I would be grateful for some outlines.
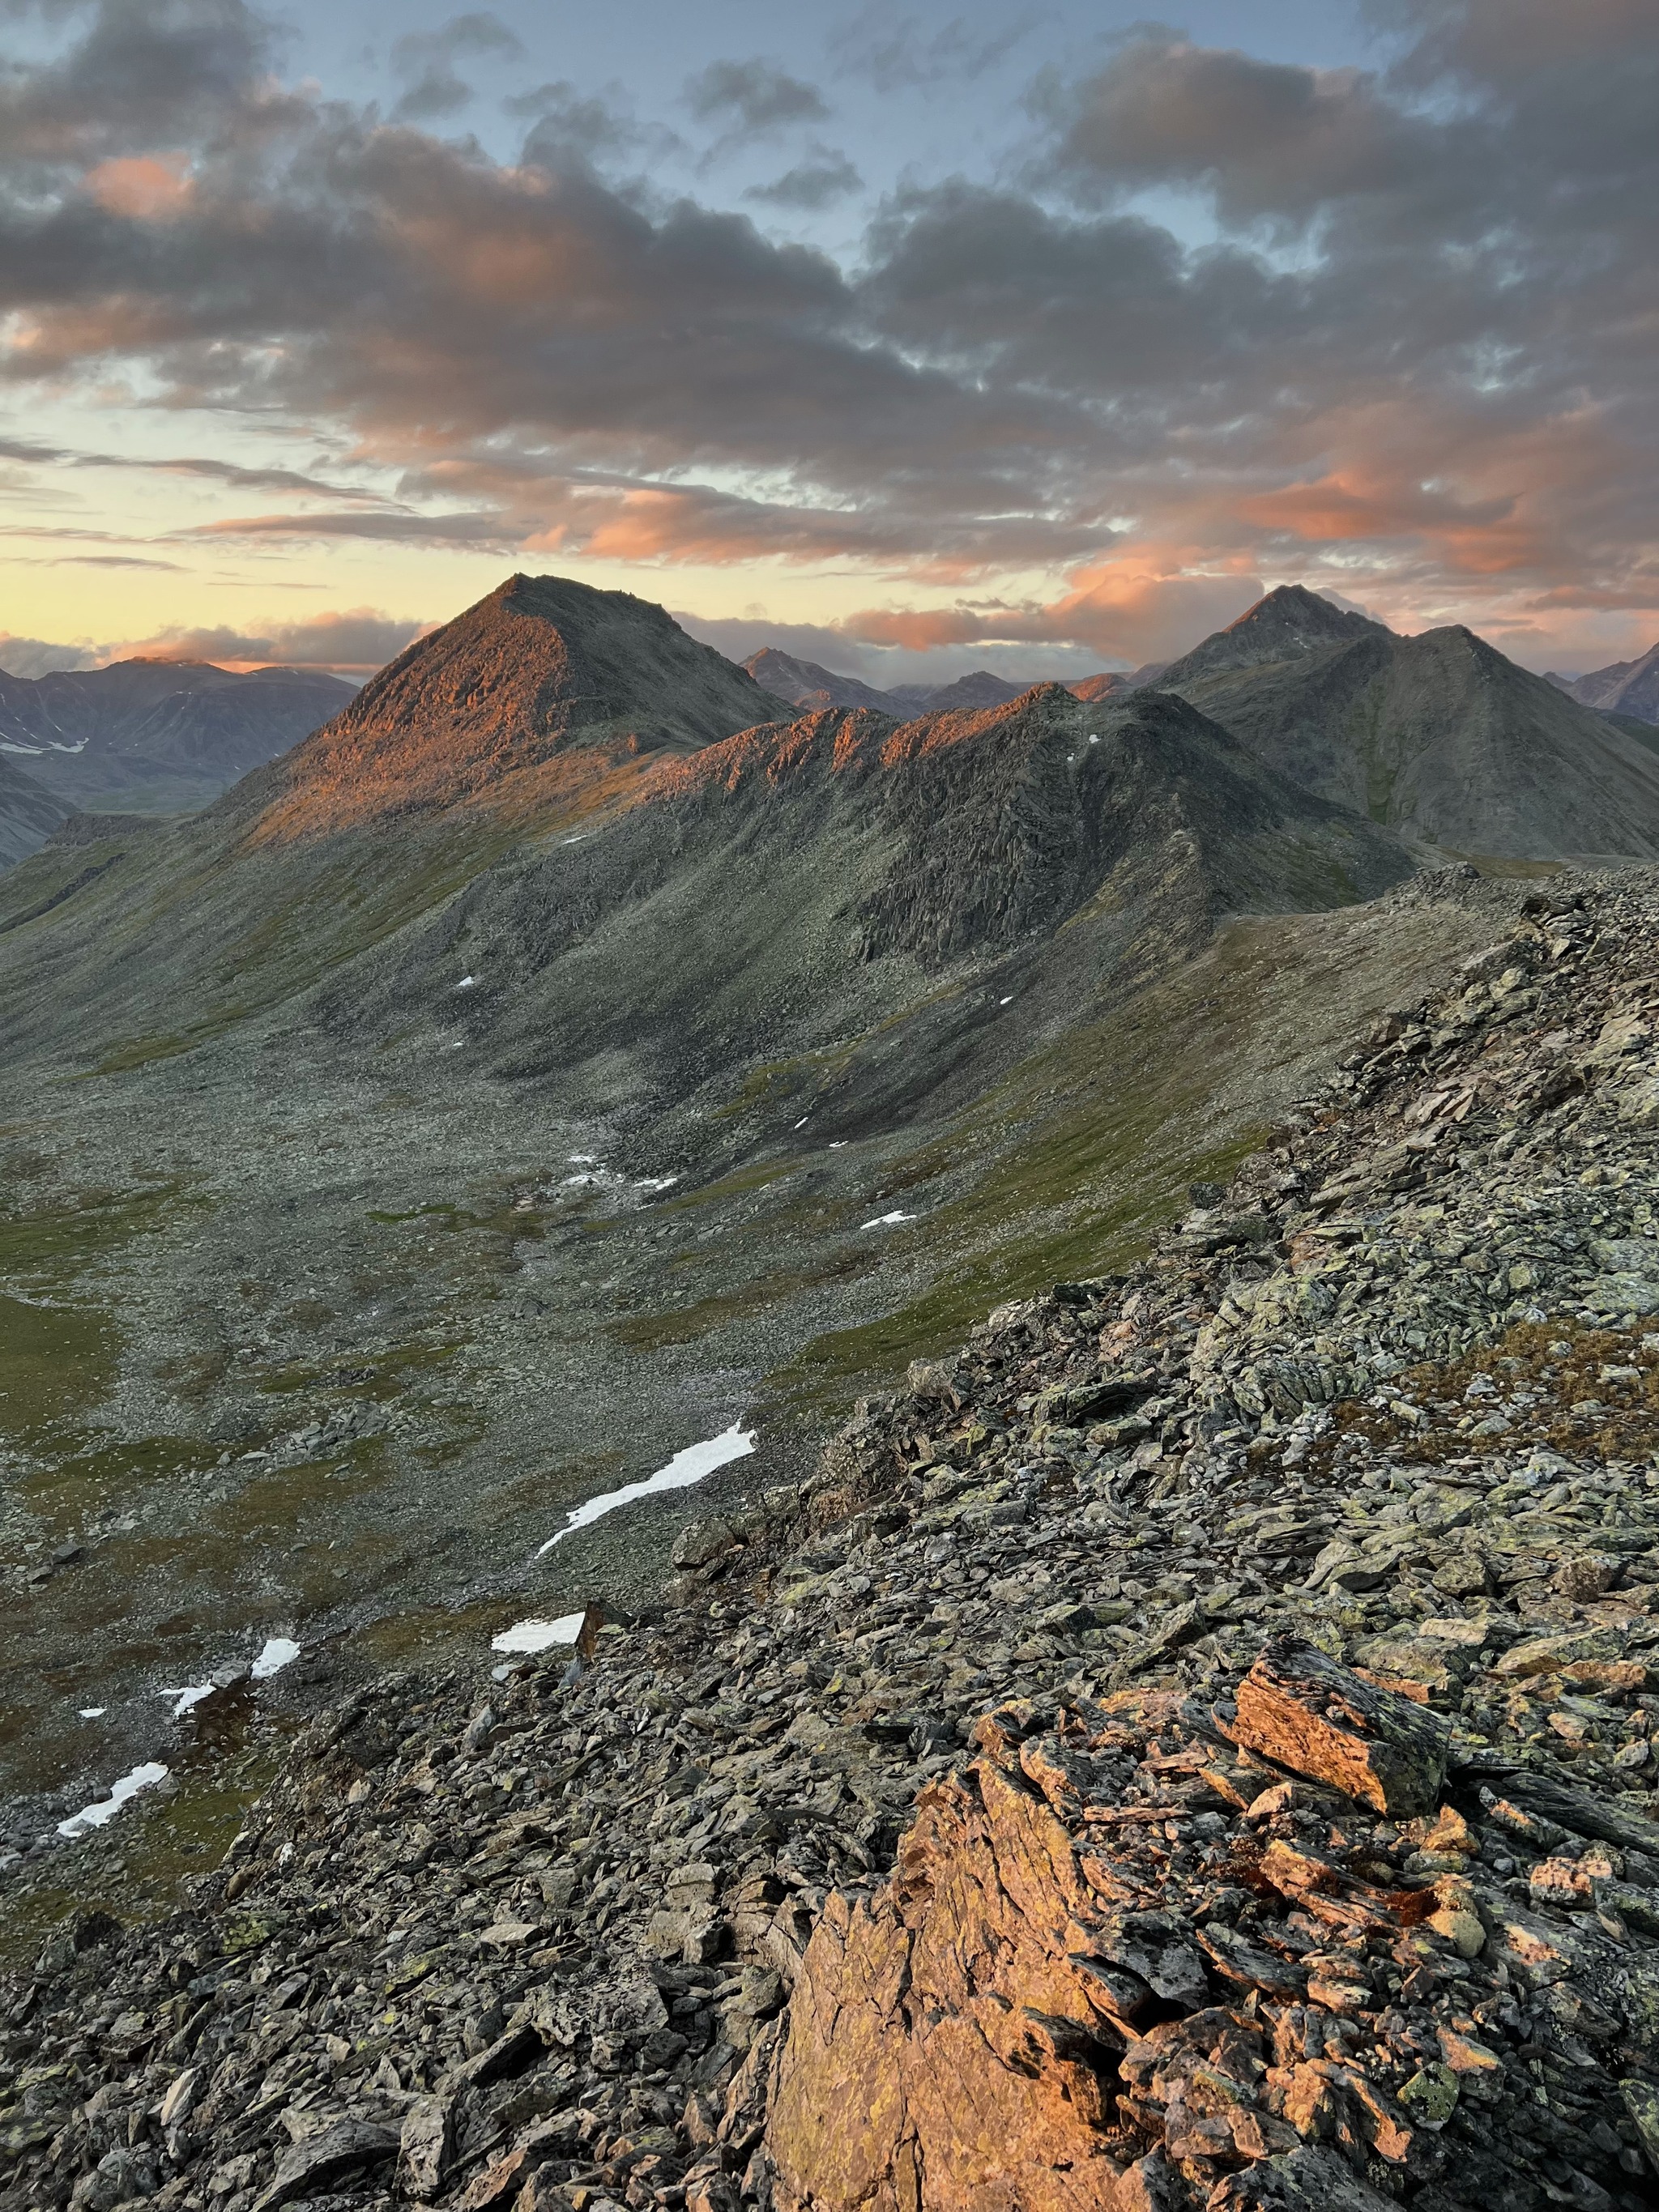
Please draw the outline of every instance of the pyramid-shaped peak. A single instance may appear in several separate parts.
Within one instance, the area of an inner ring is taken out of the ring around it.
[[[689,635],[661,606],[627,592],[599,589],[565,577],[515,574],[455,619],[417,640],[368,684],[336,725],[379,732],[445,729],[495,752],[568,742],[590,731],[598,741],[623,733],[636,735],[643,745],[682,750],[719,739],[775,714],[777,702],[744,671]]]
[[[663,607],[624,592],[601,590],[565,577],[515,574],[450,623],[416,641],[289,758],[283,823],[313,830],[401,812],[486,802],[504,786],[574,749],[626,747],[632,751],[690,751],[778,716],[781,703],[743,670],[688,635]]]
[[[1298,583],[1278,586],[1228,626],[1224,635],[1271,629],[1336,640],[1380,630],[1385,627],[1355,610],[1346,609],[1326,596]]]
[[[1164,672],[1158,681],[1160,688],[1176,688],[1182,682],[1228,670],[1294,659],[1370,638],[1383,639],[1392,635],[1386,627],[1356,611],[1348,610],[1302,585],[1283,585],[1268,592],[1229,625],[1212,635]]]

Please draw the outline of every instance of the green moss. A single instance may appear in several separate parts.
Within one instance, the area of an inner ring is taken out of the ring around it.
[[[0,1972],[25,1970],[64,1919],[80,1911],[101,1907],[128,1926],[153,1924],[177,1909],[186,1878],[210,1871],[221,1863],[250,1806],[275,1777],[288,1728],[266,1719],[258,1741],[233,1747],[228,1759],[218,1747],[195,1751],[175,1765],[172,1793],[137,1798],[106,1828],[57,1856],[52,1869],[64,1869],[58,1881],[36,1889],[13,1892],[0,1918]]]
[[[165,1484],[182,1471],[201,1467],[205,1449],[199,1439],[165,1436],[112,1443],[101,1437],[56,1439],[62,1454],[51,1466],[24,1477],[17,1487],[40,1528],[54,1534],[73,1533],[92,1512],[118,1504],[136,1503],[146,1491]]]
[[[859,1040],[759,1066],[748,1073],[735,1097],[725,1105],[713,1109],[708,1117],[713,1121],[725,1121],[787,1099],[795,1100],[810,1087],[815,1088],[841,1074],[857,1052]]]
[[[117,1367],[118,1335],[106,1316],[81,1308],[29,1303],[0,1294],[0,1433],[21,1443],[39,1442],[62,1423],[88,1412],[112,1387]]]
[[[45,1209],[0,1215],[0,1279],[59,1281],[73,1276],[94,1261],[143,1236],[161,1231],[181,1218],[180,1208],[205,1206],[206,1200],[188,1194],[184,1182],[176,1180],[132,1193],[85,1192],[71,1203]]]
[[[440,1341],[413,1341],[379,1354],[346,1353],[325,1363],[292,1363],[270,1373],[260,1382],[260,1391],[266,1395],[349,1390],[353,1395],[382,1401],[398,1394],[411,1376],[441,1368],[464,1347],[464,1339],[449,1339]]]
[[[1225,1087],[1248,1056],[1280,948],[1274,933],[1247,929],[1233,932],[1206,958],[1142,993],[1109,1018],[1030,1057],[957,1123],[884,1179],[869,1201],[872,1209],[934,1181],[972,1172],[969,1187],[885,1242],[883,1249],[899,1262],[924,1253],[933,1279],[896,1310],[818,1338],[767,1378],[769,1389],[820,1415],[846,1403],[859,1389],[891,1378],[910,1358],[947,1348],[994,1304],[1067,1280],[1121,1269],[1142,1254],[1191,1181],[1225,1180],[1260,1139],[1259,1129],[1224,1103]]]
[[[757,1162],[727,1174],[716,1181],[659,1202],[653,1211],[661,1213],[682,1212],[726,1198],[761,1189],[797,1171],[803,1164],[798,1156]]]
[[[767,1310],[775,1310],[802,1294],[836,1281],[860,1279],[877,1265],[877,1255],[862,1249],[844,1252],[815,1267],[779,1271],[760,1277],[734,1291],[713,1295],[677,1310],[629,1316],[611,1324],[611,1335],[632,1348],[647,1351],[691,1341],[718,1328]]]

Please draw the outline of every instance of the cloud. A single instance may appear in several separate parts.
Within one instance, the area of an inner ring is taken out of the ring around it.
[[[106,211],[142,222],[177,219],[189,207],[191,193],[189,156],[182,151],[156,155],[113,157],[96,164],[86,175],[86,190]]]
[[[747,199],[779,207],[811,210],[819,209],[861,188],[863,180],[858,169],[845,155],[827,148],[813,146],[811,159],[795,166],[769,185],[748,188],[743,196]]]
[[[90,399],[112,384],[191,419],[316,428],[398,493],[386,500],[295,473],[208,536],[277,545],[349,538],[668,564],[786,562],[862,570],[877,614],[911,600],[938,634],[1152,658],[1263,578],[1335,586],[1405,627],[1467,618],[1565,653],[1590,624],[1638,623],[1658,562],[1650,210],[1659,198],[1659,47],[1650,3],[1397,0],[1376,70],[1304,70],[1143,28],[1097,70],[1043,88],[1027,169],[997,184],[910,175],[845,264],[728,210],[599,173],[629,143],[614,105],[556,84],[534,112],[520,161],[283,82],[275,34],[238,0],[97,0],[58,51],[0,77],[0,371],[21,404],[38,390]],[[705,71],[689,96],[702,123],[760,137],[823,120],[823,94],[769,62],[730,61]],[[841,64],[895,85],[980,66],[981,34],[866,15]],[[773,230],[838,183],[811,140],[755,199]],[[1195,246],[1149,213],[1169,191],[1200,198],[1212,234]],[[137,181],[179,179],[177,206],[143,201]]]
[[[91,649],[78,665],[99,665],[132,657],[212,662],[227,666],[281,665],[317,669],[350,676],[368,676],[434,624],[389,616],[371,608],[358,608],[248,632],[228,625],[172,628],[142,640],[110,643]],[[7,648],[0,644],[0,664]]]
[[[1054,165],[1075,186],[1109,197],[1157,185],[1201,185],[1212,191],[1224,221],[1246,223],[1264,218],[1300,222],[1354,195],[1387,192],[1405,184],[1436,134],[1383,99],[1375,80],[1354,70],[1327,70],[1260,61],[1240,52],[1201,48],[1172,36],[1151,32],[1127,42],[1107,69],[1073,89],[1050,89],[1048,104],[1061,129]]]
[[[515,33],[489,11],[474,11],[455,16],[434,32],[409,33],[395,40],[390,54],[392,70],[406,85],[392,112],[395,121],[415,123],[427,122],[456,114],[471,102],[475,94],[459,72],[458,64],[467,58],[495,55],[508,60],[521,57],[525,49]]]
[[[759,137],[829,117],[829,110],[817,88],[762,58],[744,61],[723,60],[714,62],[686,83],[684,97],[692,114],[702,122],[725,122],[728,137]]]
[[[15,677],[34,679],[56,671],[84,669],[100,665],[96,649],[86,645],[75,646],[53,643],[0,632],[0,669]]]
[[[108,469],[196,477],[246,490],[264,490],[380,504],[381,495],[285,469],[250,467],[205,455],[156,456],[123,454],[69,448],[27,439],[0,437],[0,458],[28,465],[58,465],[78,469]]]
[[[343,538],[366,539],[382,543],[441,546],[459,545],[494,550],[511,550],[519,540],[499,514],[419,514],[352,509],[345,512],[307,512],[222,518],[173,532],[179,538],[272,539],[318,543]]]
[[[960,15],[934,27],[924,28],[915,16],[896,16],[877,0],[830,37],[827,48],[839,74],[864,81],[883,93],[910,89],[951,80],[975,81],[1004,59],[1042,22],[1043,11],[1027,11],[989,34],[975,27]]]
[[[160,559],[134,556],[112,555],[76,555],[57,556],[51,563],[54,566],[78,565],[183,573],[180,564]]]
[[[660,130],[647,133],[611,98],[585,94],[568,80],[557,80],[509,97],[502,104],[506,112],[529,124],[520,157],[521,163],[556,173],[567,168],[588,169],[649,146],[660,154],[678,148],[675,135]]]
[[[1100,671],[1102,656],[1087,647],[980,642],[962,647],[927,647],[915,652],[902,646],[867,644],[842,626],[772,622],[761,614],[733,618],[708,618],[678,610],[675,617],[690,634],[738,662],[768,646],[884,690],[908,683],[944,684],[971,671],[986,668],[1012,681],[1069,680]]]

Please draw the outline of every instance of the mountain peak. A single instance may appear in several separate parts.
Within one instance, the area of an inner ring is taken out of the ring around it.
[[[1636,659],[1613,664],[1575,678],[1553,677],[1549,679],[1583,705],[1606,712],[1614,712],[1651,723],[1659,723],[1659,646],[1658,642]]]
[[[264,820],[268,834],[319,833],[392,815],[504,799],[508,778],[516,800],[532,796],[526,777],[568,751],[582,750],[591,770],[596,750],[622,745],[637,752],[689,752],[777,716],[780,701],[713,648],[692,639],[662,607],[623,592],[600,590],[568,578],[515,574],[449,623],[415,641],[286,763],[287,792]]]
[[[1164,670],[1158,680],[1160,688],[1177,688],[1182,682],[1223,671],[1297,659],[1370,637],[1381,639],[1392,635],[1386,627],[1361,614],[1340,607],[1303,585],[1284,585],[1270,592],[1231,623]]]

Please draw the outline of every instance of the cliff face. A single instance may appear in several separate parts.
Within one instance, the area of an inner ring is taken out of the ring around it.
[[[1650,1661],[1659,1644],[1659,1246],[1653,1144],[1659,1121],[1659,886],[1638,876],[1553,884],[1435,996],[1400,1009],[1135,1271],[1006,1306],[834,1439],[815,1475],[685,1530],[680,1580],[661,1618],[588,1626],[584,1659],[386,1678],[315,1717],[217,1870],[195,1878],[172,1919],[125,1929],[123,1876],[5,1986],[9,2206],[437,2203],[527,2212],[1105,2206],[1111,2212],[1647,2206],[1659,2175],[1659,1847]],[[82,1844],[82,1893],[143,1838],[143,1802]],[[61,1869],[46,1854],[15,1871],[13,1927]]]

